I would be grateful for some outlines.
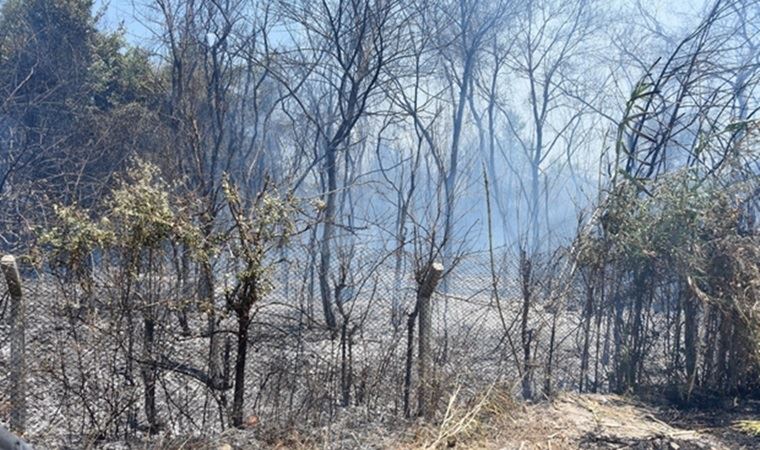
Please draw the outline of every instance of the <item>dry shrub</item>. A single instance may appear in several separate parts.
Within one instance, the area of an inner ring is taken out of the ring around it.
[[[449,393],[446,405],[437,421],[433,423],[419,421],[412,426],[401,441],[389,447],[413,450],[431,450],[450,447],[465,448],[487,448],[488,444],[497,441],[502,433],[509,428],[512,421],[512,414],[519,413],[525,409],[513,399],[511,386],[494,384],[483,390],[475,390],[469,391],[462,385],[457,386]]]
[[[757,262],[760,257],[760,241],[755,220],[758,193],[757,176],[745,173],[738,161],[727,161],[722,170],[707,174],[700,168],[683,168],[650,180],[628,178],[612,188],[602,206],[598,222],[580,235],[577,256],[581,268],[596,269],[597,283],[621,287],[614,303],[598,305],[603,309],[620,311],[615,324],[626,322],[617,332],[626,335],[615,359],[617,385],[612,388],[620,392],[640,389],[644,378],[652,379],[651,372],[645,377],[648,348],[657,332],[649,319],[665,308],[683,315],[687,326],[674,328],[680,334],[693,323],[692,353],[686,350],[686,358],[691,358],[684,367],[679,358],[667,355],[673,365],[667,368],[670,383],[679,384],[688,399],[695,387],[723,394],[730,394],[756,387],[760,336],[760,271]],[[685,341],[690,338],[675,336]]]

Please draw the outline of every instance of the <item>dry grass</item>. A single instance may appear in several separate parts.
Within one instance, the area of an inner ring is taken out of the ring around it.
[[[158,445],[147,447],[177,450],[236,450],[240,449],[295,450],[389,449],[408,450],[433,450],[450,448],[491,450],[502,449],[539,450],[628,448],[649,449],[726,449],[731,448],[697,431],[676,428],[656,418],[657,411],[629,399],[613,395],[563,394],[551,401],[529,404],[514,400],[509,386],[494,385],[476,396],[462,387],[454,389],[436,421],[429,423],[419,420],[408,422],[368,421],[360,409],[348,409],[342,412],[331,425],[315,429],[293,427],[289,430],[257,429],[228,431],[212,440]]]
[[[734,423],[735,428],[740,431],[747,434],[760,437],[760,420],[741,420]]]

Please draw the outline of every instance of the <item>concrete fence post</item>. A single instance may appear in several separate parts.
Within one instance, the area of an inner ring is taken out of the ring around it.
[[[0,450],[32,450],[32,446],[26,442],[22,439],[12,433],[4,427],[0,425]]]
[[[433,408],[430,390],[432,365],[432,311],[431,298],[443,273],[443,265],[439,262],[432,262],[421,275],[417,293],[419,329],[418,359],[419,367],[418,407],[420,416],[430,418],[433,412]]]
[[[25,343],[26,313],[22,293],[21,281],[15,258],[11,255],[4,255],[0,261],[0,265],[6,281],[10,298],[10,331],[11,335],[10,342],[10,400],[11,404],[10,427],[13,432],[23,434],[25,430],[26,408],[26,376]]]

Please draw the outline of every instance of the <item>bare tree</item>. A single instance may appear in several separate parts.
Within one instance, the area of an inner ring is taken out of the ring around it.
[[[283,4],[284,14],[299,28],[293,37],[300,47],[295,50],[298,64],[308,73],[308,92],[297,92],[298,87],[286,82],[297,104],[316,131],[318,160],[321,164],[321,198],[324,204],[321,220],[322,224],[318,277],[325,323],[332,331],[337,329],[329,279],[336,227],[342,226],[337,220],[337,202],[340,189],[350,189],[350,186],[339,186],[339,153],[350,151],[354,127],[368,111],[382,81],[383,70],[394,58],[399,42],[397,16],[401,4],[394,1],[379,1],[340,0],[336,2],[322,1],[317,6],[309,2]]]
[[[167,144],[173,146],[170,170],[183,182],[187,195],[198,199],[195,217],[203,230],[207,257],[199,262],[198,290],[208,316],[207,334],[210,340],[208,373],[209,387],[219,389],[229,385],[223,378],[222,365],[223,344],[218,326],[216,291],[213,254],[214,235],[220,231],[221,212],[225,204],[222,193],[222,175],[228,173],[247,178],[246,190],[252,194],[260,191],[266,171],[273,175],[273,168],[267,168],[269,155],[265,152],[267,122],[281,97],[273,87],[270,38],[270,4],[249,4],[243,1],[221,2],[202,0],[156,0],[154,6],[158,28],[156,32],[164,44],[166,61],[171,75],[171,99],[167,119],[172,130],[172,140]]]
[[[516,83],[526,84],[529,109],[524,120],[527,133],[523,133],[517,119],[522,112],[516,110],[517,117],[509,110],[502,109],[502,116],[515,137],[527,164],[528,175],[521,193],[524,197],[527,208],[527,219],[523,245],[531,255],[541,249],[541,225],[540,220],[542,204],[542,182],[546,168],[556,158],[561,158],[559,152],[586,110],[583,104],[568,105],[569,97],[563,92],[575,77],[581,76],[581,63],[588,56],[589,46],[593,39],[592,33],[595,29],[599,5],[585,0],[562,2],[548,0],[528,3],[520,20],[515,37],[516,41],[507,63],[512,71]],[[515,176],[522,178],[522,166],[511,161],[510,165]],[[576,143],[569,138],[567,148],[572,149]]]

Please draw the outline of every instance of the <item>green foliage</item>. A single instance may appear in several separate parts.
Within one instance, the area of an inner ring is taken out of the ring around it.
[[[749,185],[745,183],[734,183],[727,189],[719,179],[702,179],[697,171],[692,169],[683,169],[654,181],[621,182],[609,195],[603,207],[602,233],[584,236],[582,257],[590,258],[601,251],[600,245],[603,240],[609,258],[632,269],[652,264],[661,267],[677,267],[683,270],[697,270],[702,253],[716,240],[736,236],[740,210],[740,200],[749,194]]]
[[[237,274],[238,283],[232,292],[228,292],[228,302],[232,309],[246,312],[254,302],[267,294],[272,288],[270,279],[271,269],[266,259],[270,250],[277,245],[283,245],[295,231],[295,216],[297,212],[297,201],[292,195],[280,196],[276,190],[265,187],[249,206],[244,206],[239,192],[226,176],[222,184],[227,204],[235,226],[235,237],[229,241],[229,250],[244,267]]]
[[[712,308],[731,327],[739,345],[747,346],[741,358],[744,373],[750,373],[753,361],[760,362],[760,269],[756,263],[760,258],[760,240],[752,231],[742,231],[743,206],[753,197],[757,176],[738,176],[727,161],[725,170],[706,176],[697,169],[687,168],[672,172],[655,180],[637,180],[625,179],[615,186],[602,204],[598,229],[579,236],[578,260],[581,267],[596,268],[605,267],[612,273],[633,275],[632,296],[675,281],[686,290],[686,295],[697,300],[706,308]]]
[[[74,96],[86,82],[87,71],[90,61],[90,47],[92,37],[95,33],[94,22],[91,14],[92,0],[12,0],[4,4],[0,14],[0,45],[0,53],[2,53],[2,82],[15,87],[23,80],[30,77],[24,85],[24,91],[37,93],[48,92],[55,97],[47,101]]]
[[[110,180],[111,174],[123,168],[125,154],[146,152],[148,148],[162,147],[159,116],[162,84],[146,51],[128,46],[121,31],[111,33],[99,32],[95,27],[91,0],[8,0],[0,9],[0,115],[10,123],[17,138],[9,160],[18,160],[6,182],[15,186],[28,185],[34,193],[44,193],[43,203],[74,203],[89,207],[102,194],[102,180]],[[39,216],[56,213],[47,209],[31,208],[20,213],[38,222],[46,220]],[[145,122],[154,128],[145,129]]]
[[[117,183],[108,206],[108,212],[109,221],[115,229],[115,233],[120,236],[121,245],[136,248],[155,248],[161,245],[164,240],[172,237],[177,226],[177,217],[173,209],[170,205],[168,187],[164,181],[159,175],[157,167],[139,160]]]
[[[101,110],[136,101],[145,101],[153,96],[156,78],[147,51],[126,45],[123,29],[113,33],[103,33],[96,30],[90,0],[34,0],[26,1],[10,0],[0,10],[0,77],[1,85],[13,90],[23,83],[22,91],[16,94],[48,92],[47,102],[68,98],[76,104],[92,104]],[[65,105],[59,104],[56,109],[60,109]]]
[[[50,228],[39,233],[39,243],[50,249],[49,257],[56,265],[74,268],[81,268],[95,249],[109,247],[114,241],[115,237],[105,218],[95,222],[90,216],[89,212],[75,205],[70,206],[53,205],[57,223]]]
[[[93,37],[92,53],[92,61],[89,67],[89,81],[95,106],[103,110],[135,102],[140,103],[152,102],[158,95],[160,85],[158,77],[155,73],[147,51],[140,48],[128,46],[124,38],[123,29],[111,34],[99,33]]]
[[[161,177],[157,167],[142,160],[136,160],[123,176],[119,177],[115,188],[100,212],[100,219],[94,220],[95,210],[88,210],[75,206],[55,206],[57,224],[40,232],[40,243],[50,250],[50,256],[55,259],[74,268],[83,263],[88,256],[97,250],[104,252],[117,252],[127,258],[133,258],[146,250],[160,250],[164,247],[176,243],[183,244],[197,255],[201,253],[201,233],[170,193],[170,187]]]
[[[117,178],[114,189],[102,207],[87,209],[76,206],[56,206],[55,224],[39,232],[39,242],[54,265],[81,273],[89,258],[95,252],[110,255],[133,275],[152,268],[140,266],[145,252],[157,255],[174,245],[181,245],[199,260],[211,258],[213,253],[226,249],[240,265],[237,287],[228,296],[231,309],[238,311],[247,311],[255,301],[266,295],[271,289],[271,269],[267,259],[271,250],[285,243],[295,231],[295,217],[297,213],[297,201],[290,195],[283,196],[273,189],[265,189],[253,200],[245,202],[236,188],[225,178],[223,185],[224,193],[233,223],[231,234],[206,238],[199,227],[190,217],[179,198],[172,194],[173,189],[161,176],[159,169],[155,165],[137,159],[126,172]]]

